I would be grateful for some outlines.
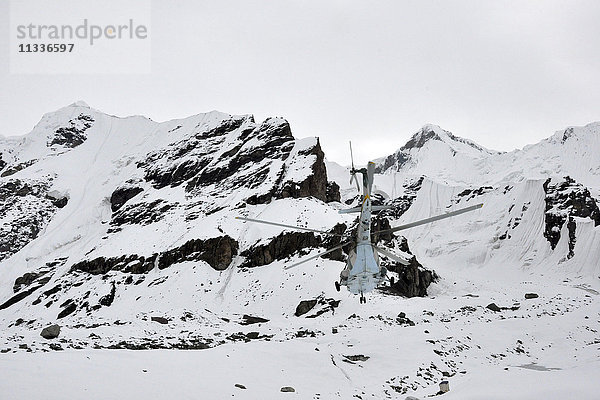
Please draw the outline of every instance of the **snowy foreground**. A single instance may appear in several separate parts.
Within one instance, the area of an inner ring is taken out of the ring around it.
[[[0,393],[7,399],[43,398],[48,399],[81,398],[95,399],[124,398],[162,399],[166,398],[201,399],[235,398],[262,399],[298,398],[307,399],[353,398],[424,398],[436,393],[440,379],[448,379],[451,390],[440,398],[450,399],[598,399],[596,386],[600,365],[598,356],[600,305],[597,291],[576,281],[564,281],[557,276],[537,277],[522,273],[511,274],[512,278],[486,271],[453,271],[449,267],[439,269],[445,279],[431,288],[431,298],[402,299],[376,294],[363,307],[350,298],[342,303],[333,316],[327,319],[287,319],[249,326],[245,330],[271,334],[300,328],[321,332],[315,337],[294,338],[274,336],[272,341],[238,342],[204,350],[72,350],[28,353],[23,351],[0,355]],[[416,324],[397,323],[396,317],[401,310]],[[514,308],[495,312],[484,307],[492,301],[501,307]],[[370,358],[351,362],[343,356],[363,355]],[[524,300],[524,293],[536,292],[540,298]],[[397,393],[394,389],[413,385],[415,390]],[[294,387],[295,393],[279,392],[284,385]],[[235,384],[245,385],[246,389],[237,388]],[[453,376],[443,378],[444,371]]]

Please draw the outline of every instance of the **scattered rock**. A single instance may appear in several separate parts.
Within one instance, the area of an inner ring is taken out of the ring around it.
[[[54,324],[45,328],[41,331],[40,335],[46,339],[53,339],[59,336],[60,332],[60,326],[56,324]]]
[[[360,354],[358,355],[343,355],[344,358],[350,361],[355,362],[359,361],[362,362],[366,361],[371,357]]]
[[[168,319],[163,317],[158,317],[154,316],[150,318],[152,321],[157,322],[161,324],[168,324],[169,320]]]
[[[262,323],[269,322],[269,320],[264,318],[253,316],[247,315],[243,315],[242,320],[240,323],[242,325],[249,325],[258,323]]]
[[[500,306],[499,308],[495,303],[490,303],[485,307],[495,312],[500,312],[501,310]]]
[[[295,389],[293,387],[285,386],[280,389],[281,392],[295,392]]]
[[[540,297],[537,295],[539,294],[533,293],[526,293],[524,297],[526,298],[524,299],[532,299]]]
[[[247,389],[246,386],[245,386],[241,384],[237,384],[237,382],[234,386],[241,389]]]
[[[56,343],[51,343],[49,346],[50,349],[56,351],[60,351],[64,350],[62,346],[60,344]]]
[[[396,319],[396,322],[402,325],[406,324],[407,325],[411,326],[415,326],[415,323],[408,318],[407,318],[405,313],[404,312],[400,312],[402,313],[399,313]]]

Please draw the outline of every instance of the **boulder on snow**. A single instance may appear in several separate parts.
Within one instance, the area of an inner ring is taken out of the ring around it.
[[[48,339],[53,339],[59,336],[60,332],[60,326],[56,324],[53,324],[43,329],[40,334],[43,338]]]
[[[295,316],[299,317],[307,313],[314,308],[317,303],[318,299],[315,299],[311,300],[302,300],[298,305],[295,312]]]
[[[295,392],[295,389],[293,387],[287,386],[285,386],[280,389],[281,392]]]
[[[524,299],[532,299],[540,297],[537,295],[539,294],[533,293],[526,293],[524,297],[526,298]]]
[[[168,319],[163,317],[158,317],[155,316],[151,317],[151,319],[152,321],[157,322],[163,324],[168,324]]]
[[[500,306],[499,308],[495,303],[490,303],[485,307],[495,312],[500,312],[501,310]]]

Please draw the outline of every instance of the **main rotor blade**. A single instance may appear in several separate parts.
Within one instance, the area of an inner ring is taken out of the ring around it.
[[[402,257],[402,258],[384,249],[374,246],[373,247],[376,251],[389,258],[393,260],[406,266],[410,264],[410,261]]]
[[[295,226],[289,225],[273,222],[261,220],[242,217],[235,217],[235,219],[258,223],[266,224],[271,225],[288,228],[298,230],[313,232],[322,234],[326,235],[342,237],[346,236],[346,234],[337,234],[319,230],[302,227]]]
[[[443,214],[431,217],[403,225],[390,229],[373,232],[373,234],[386,233],[395,232],[426,224],[432,222],[462,214],[468,212],[481,208],[483,205],[483,203],[471,206],[461,209],[453,211]]]
[[[352,242],[348,241],[341,244],[323,252],[305,259],[289,266],[284,267],[285,270],[288,270],[297,266],[304,263],[317,258],[324,255],[340,249],[345,246]]]
[[[351,142],[350,140],[349,142],[351,157],[351,165],[353,172],[355,168],[354,167],[353,158],[353,154]]]

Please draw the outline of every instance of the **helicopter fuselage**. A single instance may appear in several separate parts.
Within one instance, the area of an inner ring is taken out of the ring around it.
[[[346,286],[350,293],[362,295],[375,289],[386,277],[386,270],[380,266],[379,258],[377,253],[373,247],[371,240],[371,228],[372,206],[370,195],[373,179],[374,164],[370,162],[367,168],[355,172],[362,172],[363,178],[363,192],[360,210],[360,215],[356,237],[356,246],[350,250],[346,266],[340,276],[340,284]]]

